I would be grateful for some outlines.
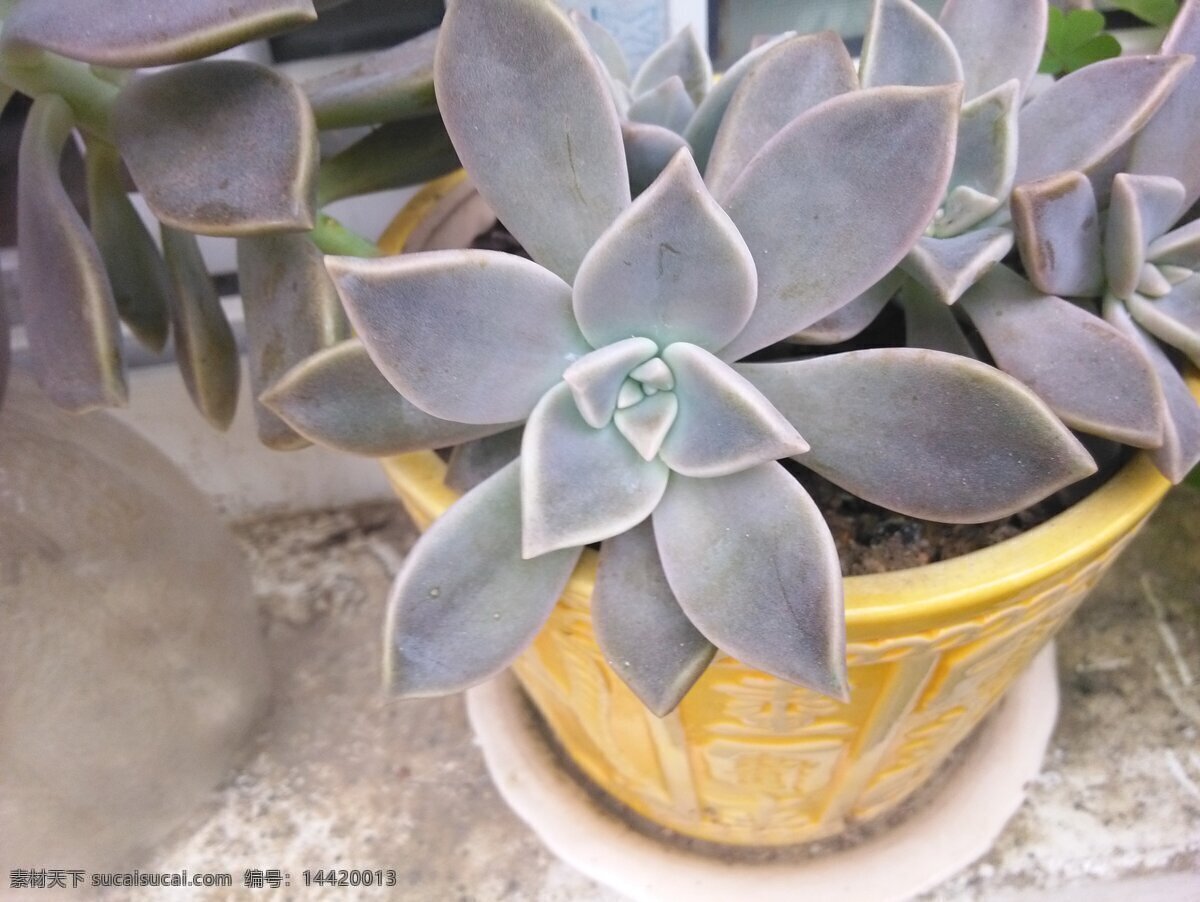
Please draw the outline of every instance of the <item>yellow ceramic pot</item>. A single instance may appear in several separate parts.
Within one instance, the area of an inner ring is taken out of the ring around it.
[[[849,578],[844,582],[851,700],[844,705],[721,657],[710,667],[673,713],[662,720],[649,713],[610,669],[594,640],[589,608],[598,555],[587,550],[543,632],[513,669],[560,744],[585,774],[614,797],[648,819],[687,836],[733,845],[783,845],[821,838],[885,814],[922,786],[985,715],[1092,588],[1160,501],[1170,485],[1140,454],[1098,492],[1041,526],[990,548],[920,568]],[[399,216],[381,241],[388,252],[448,246],[449,237],[485,227],[491,218],[460,173],[429,186]],[[432,451],[396,457],[384,463],[388,476],[414,520],[424,529],[458,497],[441,483],[445,465]]]

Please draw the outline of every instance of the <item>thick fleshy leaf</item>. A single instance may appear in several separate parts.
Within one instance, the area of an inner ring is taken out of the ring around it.
[[[113,148],[101,140],[94,139],[88,142],[86,157],[86,174],[90,227],[105,264],[119,315],[143,345],[157,353],[164,347],[169,329],[168,305],[171,288],[161,255],[141,218],[132,205],[123,187],[121,160]]]
[[[1196,220],[1152,241],[1146,255],[1148,259],[1160,265],[1175,265],[1194,270],[1200,269],[1200,219]]]
[[[176,360],[188,392],[199,411],[212,425],[221,430],[228,428],[236,411],[241,373],[241,362],[234,334],[222,308],[215,286],[207,271],[195,236],[164,226],[160,226],[164,261],[172,289],[168,295]]]
[[[318,204],[324,205],[343,198],[419,184],[447,174],[459,168],[460,162],[440,117],[434,116],[388,123],[376,129],[322,163],[318,183]]]
[[[484,199],[533,258],[570,282],[588,250],[630,202],[629,185],[620,127],[607,84],[607,78],[580,33],[555,5],[537,0],[517,0],[501,4],[486,0],[456,0],[445,14],[435,67],[435,85],[444,121],[460,157]]]
[[[693,103],[699,104],[707,94],[713,78],[712,66],[706,50],[701,44],[696,29],[689,25],[660,47],[645,61],[636,74],[631,87],[635,98],[654,90],[659,85],[673,77],[679,77]]]
[[[791,340],[799,344],[814,345],[826,345],[839,343],[854,338],[873,322],[886,305],[895,295],[903,278],[903,272],[895,270],[889,275],[850,302],[806,329],[793,336]]]
[[[688,147],[686,140],[675,132],[661,126],[635,122],[624,122],[621,126],[629,174],[631,193],[635,198],[645,191],[657,178],[680,150]]]
[[[705,180],[715,197],[723,197],[749,162],[777,133],[798,116],[829,98],[856,89],[858,81],[853,62],[837,33],[828,32],[792,37],[774,46],[742,80],[729,105],[715,140],[705,173]]]
[[[1163,235],[1183,212],[1184,186],[1174,178],[1120,173],[1114,179],[1104,242],[1104,260],[1109,291],[1118,298],[1128,299],[1137,289],[1150,243]]]
[[[956,355],[910,348],[864,350],[794,362],[745,365],[738,367],[794,423],[801,425],[812,448],[799,462],[866,500],[911,516],[946,522],[983,522],[1008,515],[1095,471],[1095,465],[1082,446],[1029,389],[993,367]]]
[[[609,423],[617,407],[618,397],[624,383],[636,366],[652,358],[658,353],[658,345],[647,337],[633,337],[604,346],[576,360],[563,373],[563,379],[570,388],[581,415],[587,423],[595,428],[601,428]]]
[[[597,22],[578,10],[573,10],[569,15],[589,45],[612,77],[620,82],[627,84],[631,81],[630,67],[623,51],[611,33]]]
[[[1042,92],[1022,108],[1019,117],[1019,149],[1016,183],[1023,184],[1067,170],[1090,172],[1138,132],[1159,109],[1191,65],[1190,58],[1177,56],[1127,56],[1094,63],[1064,77]]]
[[[1102,319],[1058,297],[1046,295],[1004,266],[995,268],[960,300],[999,367],[1032,389],[1069,427],[1140,447],[1154,447],[1162,438],[1163,402],[1151,369],[1131,341]]]
[[[384,122],[423,117],[436,113],[433,79],[433,65],[438,33],[436,29],[388,49],[372,54],[350,65],[302,84],[319,127],[325,129],[373,125]]]
[[[923,285],[907,279],[898,296],[905,313],[905,344],[910,347],[941,351],[978,360],[978,355],[970,344],[953,309],[943,301],[934,297]]]
[[[302,361],[262,394],[260,401],[310,442],[356,454],[377,457],[451,446],[511,428],[511,424],[471,425],[451,422],[430,416],[404,399],[377,369],[360,340],[350,339],[319,352]]]
[[[936,88],[893,87],[855,91],[831,99],[798,118],[768,144],[749,165],[730,192],[726,207],[755,259],[759,282],[758,303],[745,330],[721,354],[726,359],[736,359],[802,330],[852,300],[888,273],[912,246],[932,219],[944,193],[952,164],[960,90],[955,86]]]
[[[730,218],[710,196],[689,153],[680,150],[663,173],[603,235],[581,265],[574,289],[574,310],[582,332],[596,348],[634,335],[651,338],[661,347],[676,341],[689,341],[714,351],[724,346],[744,327],[754,308],[756,281],[754,260]]]
[[[669,585],[688,618],[710,642],[747,665],[843,700],[847,697],[843,600],[839,562],[832,537],[814,502],[795,479],[773,461],[733,475],[710,479],[693,479],[675,474],[653,519],[655,538]]]
[[[1137,173],[1173,177],[1185,185],[1185,206],[1190,207],[1200,196],[1200,155],[1195,151],[1200,145],[1200,66],[1193,66],[1161,108],[1136,138],[1128,171]],[[1162,46],[1162,53],[1200,55],[1200,4],[1188,1],[1180,10]]]
[[[264,66],[244,61],[207,61],[179,66],[159,73],[137,77],[123,89],[113,110],[113,128],[119,149],[139,190],[156,216],[168,225],[203,234],[232,236],[312,229],[318,156],[315,124],[304,93],[289,79]]]
[[[1012,79],[1018,79],[1022,91],[1036,72],[1044,51],[1047,26],[1047,0],[947,0],[938,21],[954,43],[963,67],[967,100],[973,99]]]
[[[127,398],[117,311],[100,252],[62,185],[59,173],[60,156],[74,124],[68,103],[55,95],[44,95],[34,100],[22,135],[19,154],[17,220],[20,299],[33,370],[40,386],[57,405],[75,411],[125,405]]]
[[[93,0],[23,0],[6,19],[4,30],[4,44],[12,48],[37,47],[92,64],[125,68],[163,65],[198,59],[257,38],[284,31],[317,19],[311,0],[190,0],[178,3],[165,3],[160,0],[126,0],[98,11]]]
[[[664,349],[662,357],[674,373],[680,409],[677,419],[662,448],[661,457],[675,472],[691,477],[711,478],[741,471],[765,462],[802,453],[809,447],[792,424],[747,380],[717,358],[695,345],[678,343]]]
[[[1159,447],[1149,452],[1157,468],[1173,483],[1178,483],[1200,463],[1200,408],[1174,364],[1152,338],[1134,323],[1123,303],[1109,296],[1104,303],[1104,317],[1135,343],[1153,367],[1165,401],[1166,412],[1163,441]]]
[[[707,167],[714,140],[732,97],[743,79],[770,49],[782,41],[793,36],[795,32],[787,32],[762,43],[743,56],[718,79],[698,106],[696,112],[684,133],[685,138],[692,148],[699,170],[704,171]]]
[[[521,460],[523,549],[529,559],[557,549],[581,546],[614,536],[640,523],[655,509],[665,490],[670,471],[661,460],[645,461],[613,424],[598,430],[583,421],[567,386],[562,383],[549,391],[530,415],[523,440]]]
[[[1145,298],[1159,298],[1164,297],[1171,292],[1172,284],[1162,272],[1155,266],[1151,264],[1144,264],[1136,288],[1136,293]]]
[[[1096,199],[1089,179],[1080,172],[1065,172],[1019,186],[1014,190],[1011,201],[1013,224],[1022,262],[1031,282],[1043,293],[1070,296],[1096,296],[1101,293],[1104,283],[1104,264],[1101,247],[1100,220]]]
[[[900,265],[904,272],[924,286],[937,300],[947,305],[955,303],[969,287],[1007,255],[1013,244],[1013,232],[1005,226],[972,230],[953,238],[921,237]]]
[[[238,246],[238,270],[245,320],[248,365],[259,439],[270,448],[288,450],[307,446],[309,442],[258,401],[258,397],[304,359],[349,337],[349,328],[334,286],[325,271],[322,255],[306,234],[278,234],[239,239]]]
[[[567,366],[590,351],[572,316],[570,287],[553,274],[525,259],[497,252],[470,250],[433,252],[374,259],[331,257],[325,261],[356,330],[379,369],[408,400],[435,417],[463,423],[507,423],[523,420],[546,391],[560,381]]]
[[[636,404],[616,411],[613,421],[616,428],[629,442],[645,461],[652,461],[657,457],[666,437],[676,420],[679,408],[678,398],[673,391],[657,391]]]
[[[963,82],[963,70],[956,50],[949,37],[932,17],[911,0],[875,0],[863,41],[860,77],[864,87],[879,87],[893,85],[929,86]]]
[[[673,76],[652,90],[634,99],[627,112],[628,117],[631,121],[657,125],[679,133],[683,132],[695,111],[695,104],[689,95],[681,79],[677,76]]]
[[[591,610],[597,642],[611,668],[652,712],[661,717],[673,710],[710,663],[717,649],[693,626],[675,599],[660,560],[650,520],[602,543]]]
[[[1164,342],[1182,351],[1196,366],[1200,367],[1200,275],[1195,275],[1190,279],[1178,285],[1166,296],[1153,300],[1146,299],[1135,293],[1128,299],[1128,308],[1133,317],[1141,326]]]
[[[999,208],[1010,192],[1016,169],[1017,149],[1017,103],[1019,87],[1017,81],[1010,81],[964,105],[960,118],[954,165],[950,180],[951,190],[935,218],[931,233],[934,237],[953,237],[976,225]]]
[[[580,548],[566,549],[528,560],[521,557],[520,517],[521,497],[519,466],[515,461],[454,504],[413,547],[396,579],[389,602],[386,627],[385,672],[389,685],[402,696],[416,697],[445,694],[465,689],[502,671],[529,644],[550,615],[578,560]]]
[[[519,457],[524,428],[518,427],[455,446],[450,455],[443,481],[448,488],[463,494],[474,488]]]

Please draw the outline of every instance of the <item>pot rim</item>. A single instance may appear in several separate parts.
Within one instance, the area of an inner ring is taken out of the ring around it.
[[[1104,484],[1065,511],[1013,538],[957,557],[913,568],[844,578],[847,640],[861,641],[925,631],[967,619],[1065,569],[1098,557],[1137,528],[1160,502],[1172,484],[1156,470],[1148,454],[1140,452]],[[382,460],[388,479],[421,519],[431,523],[461,496],[441,483],[446,465],[434,451],[423,451]],[[466,181],[465,171],[459,170],[428,184],[400,211],[381,236],[379,244],[385,253],[401,253],[416,229],[450,195]],[[594,583],[598,554],[586,548],[564,594],[588,598]],[[1200,373],[1190,367],[1186,377],[1194,396],[1200,401]]]

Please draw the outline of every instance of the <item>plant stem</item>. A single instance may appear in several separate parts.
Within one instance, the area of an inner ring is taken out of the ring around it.
[[[109,126],[109,113],[119,91],[116,86],[97,77],[88,65],[49,53],[40,51],[14,58],[14,54],[0,53],[0,81],[31,97],[47,94],[58,94],[70,105],[80,126],[86,131],[111,142]]]
[[[334,255],[364,257],[376,257],[381,255],[381,251],[376,244],[348,229],[337,220],[321,212],[318,216],[317,226],[310,234],[313,241],[323,252]]]

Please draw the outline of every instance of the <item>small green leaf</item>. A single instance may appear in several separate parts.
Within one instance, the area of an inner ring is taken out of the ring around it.
[[[1093,10],[1072,10],[1065,13],[1056,7],[1050,7],[1045,52],[1038,72],[1054,75],[1069,73],[1095,62],[1121,55],[1120,45],[1114,37],[1103,32],[1105,22],[1103,14]]]
[[[1165,27],[1170,25],[1179,11],[1180,5],[1178,0],[1112,0],[1111,5],[1136,16],[1144,21],[1156,26]]]

